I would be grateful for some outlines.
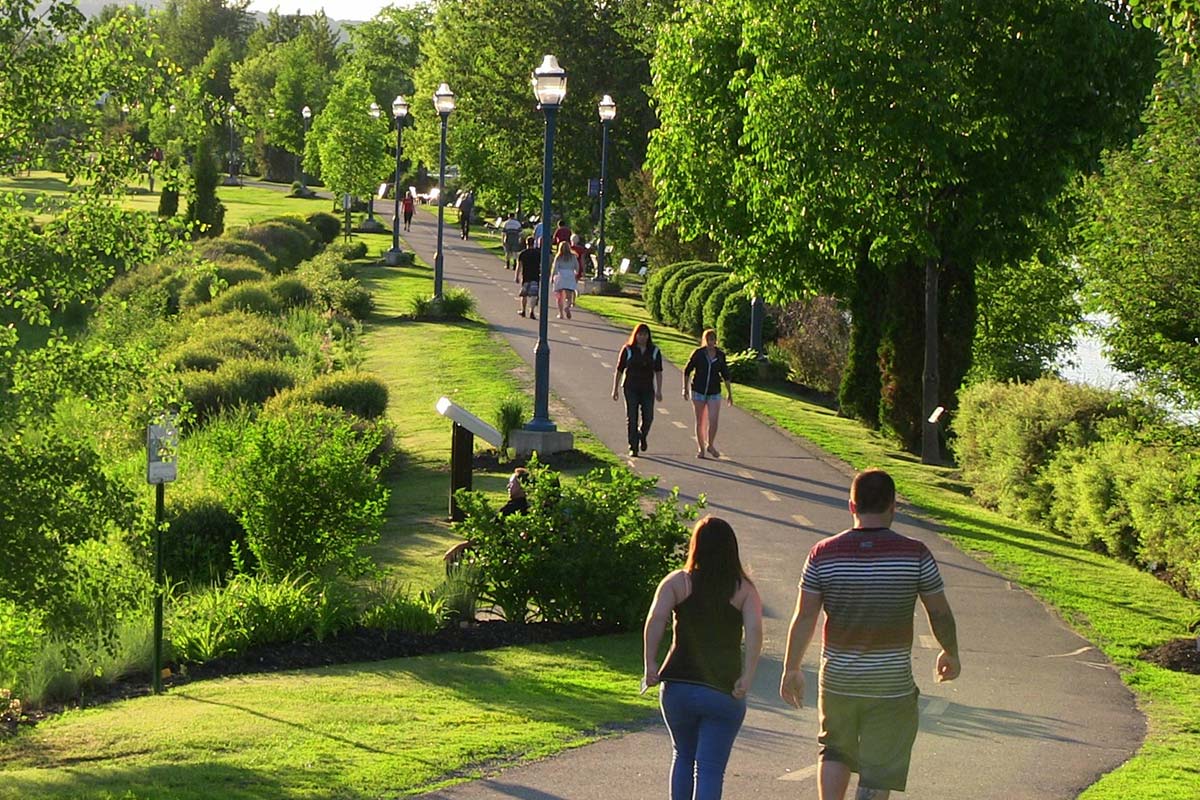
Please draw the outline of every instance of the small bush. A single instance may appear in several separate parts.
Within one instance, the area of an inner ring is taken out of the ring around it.
[[[281,309],[291,309],[309,304],[313,299],[313,294],[303,281],[296,276],[279,276],[268,285],[269,290]]]
[[[721,314],[728,299],[739,292],[744,287],[744,282],[733,276],[729,281],[717,285],[712,291],[711,295],[705,300],[703,310],[702,329],[716,329]]]
[[[384,442],[387,432],[377,426],[359,427],[343,412],[314,405],[295,405],[284,414],[263,416],[247,427],[220,479],[247,533],[247,542],[265,576],[304,572],[316,575],[339,573],[354,577],[362,574],[371,564],[360,548],[377,540],[389,492],[378,481],[382,466],[371,461],[372,453]]]
[[[746,349],[750,343],[751,317],[751,297],[748,291],[744,288],[728,296],[716,326],[718,342],[727,353]]]
[[[245,359],[233,359],[223,363],[213,372],[191,372],[182,376],[182,388],[184,397],[190,404],[196,419],[201,422],[211,418],[221,411],[241,405],[258,406],[279,392],[294,386],[295,378],[290,368],[280,363]]]
[[[215,314],[223,314],[233,311],[243,311],[248,313],[269,316],[277,315],[281,309],[280,303],[269,287],[261,284],[243,284],[220,293],[205,312]]]
[[[198,492],[184,492],[176,491],[169,493],[165,516],[169,531],[163,538],[164,569],[171,582],[196,585],[220,582],[232,570],[231,548],[237,544],[244,552],[246,543],[245,531],[237,517],[216,492],[209,490]]]
[[[301,279],[312,294],[314,304],[320,308],[355,319],[366,319],[373,307],[373,301],[370,294],[357,280],[346,276],[353,273],[354,268],[336,252],[329,251],[304,263],[297,272],[297,276]]]
[[[1129,491],[1143,463],[1142,447],[1123,438],[1096,441],[1085,448],[1061,448],[1037,479],[1047,485],[1051,500],[1047,520],[1051,529],[1089,548],[1099,550],[1126,561],[1136,560],[1140,546],[1128,503]]]
[[[523,621],[531,616],[550,621],[636,625],[642,618],[661,577],[678,564],[689,536],[686,521],[695,516],[696,506],[679,506],[677,489],[645,511],[642,502],[654,492],[654,479],[642,479],[624,468],[596,469],[570,483],[533,460],[528,465],[532,477],[526,489],[532,512],[500,518],[482,493],[461,491],[456,496],[466,518],[453,528],[474,544],[466,562],[479,570],[482,598],[498,606],[509,621]]]
[[[1148,449],[1136,460],[1137,474],[1126,495],[1130,516],[1139,539],[1139,562],[1164,571],[1166,579],[1181,592],[1194,599],[1200,599],[1200,458],[1194,448],[1176,450],[1157,447]]]
[[[687,294],[678,321],[678,328],[683,331],[697,335],[707,327],[704,323],[704,308],[707,302],[715,291],[729,281],[729,274],[714,273],[705,275]]]
[[[966,481],[971,484],[979,502],[1022,520],[1037,522],[1047,518],[1051,500],[1050,484],[1039,480],[1039,474],[1061,447],[1084,447],[1098,439],[1097,425],[1101,420],[1131,416],[1132,403],[1118,393],[1070,383],[1047,377],[1030,384],[980,383],[962,390],[959,395],[959,408],[953,423],[953,449]]]
[[[500,402],[495,411],[494,420],[502,438],[501,449],[502,453],[506,453],[511,432],[519,428],[524,424],[527,413],[527,401],[522,395],[511,395]]]
[[[769,349],[766,358],[760,359],[752,348],[727,355],[727,362],[733,382],[747,384],[785,380],[788,374],[788,365],[780,359],[777,349]]]
[[[783,309],[780,325],[781,335],[777,343],[781,355],[789,367],[791,380],[825,393],[834,394],[842,382],[842,373],[849,356],[850,329],[849,320],[832,297],[815,297],[810,299],[790,304]]]
[[[315,254],[315,246],[312,239],[293,226],[280,222],[267,222],[238,230],[231,234],[232,238],[256,244],[276,257],[273,273],[277,274],[292,269]]]
[[[368,252],[368,248],[365,242],[358,240],[354,240],[350,242],[333,245],[332,248],[343,258],[351,261],[365,258]]]
[[[435,633],[442,625],[445,613],[445,602],[422,591],[414,597],[404,588],[392,581],[383,581],[375,584],[368,593],[367,602],[360,619],[361,624],[365,627],[391,632],[426,634]]]
[[[662,313],[660,305],[661,295],[666,281],[678,270],[690,264],[700,263],[692,261],[684,261],[665,265],[652,269],[647,275],[642,292],[643,300],[647,311],[655,321],[662,322]]]
[[[728,270],[718,264],[694,263],[676,270],[666,279],[660,295],[659,305],[661,321],[679,329],[684,306],[688,298],[688,294],[703,278],[714,275],[728,275]]]
[[[383,381],[371,374],[354,372],[333,372],[317,376],[311,381],[280,394],[268,403],[271,413],[279,413],[285,408],[298,403],[303,404],[315,403],[326,407],[335,408],[368,420],[378,419],[386,413],[388,402],[388,389]]]
[[[203,260],[219,263],[235,259],[248,259],[272,274],[278,271],[275,258],[265,249],[261,246],[252,242],[224,237],[197,243],[196,252]]]
[[[0,689],[17,689],[19,675],[32,663],[35,656],[41,647],[45,632],[42,613],[36,609],[20,607],[10,600],[0,598],[0,643],[4,643],[0,650]]]
[[[325,212],[317,212],[308,216],[306,220],[318,233],[322,241],[327,245],[333,242],[341,235],[342,224],[335,215]]]
[[[446,290],[440,300],[436,298],[419,296],[413,297],[410,304],[411,315],[414,319],[427,320],[461,319],[466,317],[474,311],[476,304],[476,300],[468,290],[452,288]]]
[[[319,230],[310,222],[291,216],[280,216],[270,220],[270,222],[283,224],[292,227],[307,237],[311,243],[314,253],[317,252],[324,243],[323,237]]]
[[[445,580],[433,591],[433,596],[442,602],[445,616],[448,620],[474,621],[476,617],[480,587],[480,578],[478,569],[471,565],[459,564],[450,569]]]
[[[197,370],[214,371],[225,361],[241,358],[275,360],[298,355],[300,351],[294,339],[285,331],[262,317],[238,311],[222,315],[204,318],[197,321],[184,342],[168,350],[163,356],[162,363],[172,365],[181,370]]]

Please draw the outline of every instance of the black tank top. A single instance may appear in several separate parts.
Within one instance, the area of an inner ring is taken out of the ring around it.
[[[742,612],[727,601],[714,604],[701,603],[693,593],[673,610],[673,643],[660,674],[661,680],[700,684],[730,694],[741,671],[743,626]]]

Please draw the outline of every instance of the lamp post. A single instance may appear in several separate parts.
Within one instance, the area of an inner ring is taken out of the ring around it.
[[[605,261],[606,254],[604,234],[605,216],[606,169],[607,151],[610,124],[616,116],[616,105],[610,96],[605,94],[598,105],[598,111],[602,126],[602,142],[601,167],[599,189],[599,248],[596,279],[598,283],[606,282]]]
[[[391,251],[386,255],[387,263],[394,265],[399,264],[401,252],[399,241],[399,235],[401,215],[401,165],[402,143],[402,129],[409,112],[409,104],[402,95],[398,95],[392,102],[392,113],[396,123],[395,187],[394,194],[393,242]]]
[[[441,118],[440,154],[439,158],[437,247],[435,254],[434,277],[434,298],[439,300],[442,296],[443,266],[444,192],[444,182],[446,166],[446,148],[448,117],[455,109],[455,96],[446,83],[442,83],[435,92],[433,100],[435,109]]]
[[[301,153],[297,155],[297,163],[302,157],[302,152],[306,145],[307,138],[312,112],[310,107],[306,105],[301,109],[301,114],[303,121],[303,138],[301,144]],[[306,175],[302,167],[300,170],[301,195],[307,195]]]
[[[224,183],[231,186],[239,184],[236,163],[234,117],[237,111],[236,106],[231,104],[228,109],[229,147],[228,162],[229,174]]]
[[[552,234],[548,226],[552,211],[553,150],[557,113],[566,94],[568,73],[562,69],[553,55],[545,55],[542,64],[532,72],[532,86],[540,108],[545,115],[544,164],[542,188],[543,200],[541,217],[543,225],[539,295],[540,314],[538,340],[535,349],[535,395],[534,416],[526,427],[532,431],[555,431],[556,427],[550,419],[548,409],[550,353],[548,342],[548,299],[550,287],[551,246]]]
[[[368,198],[368,218],[362,225],[361,229],[364,231],[377,232],[383,232],[384,226],[375,219],[373,211],[374,191]],[[376,120],[380,119],[382,115],[382,108],[374,101],[370,104],[369,113],[372,118]]]

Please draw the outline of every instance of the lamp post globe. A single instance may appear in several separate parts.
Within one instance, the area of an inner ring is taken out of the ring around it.
[[[312,110],[307,104],[301,109],[301,114],[303,121],[303,127],[304,133],[300,148],[301,153],[297,155],[299,161],[302,157],[303,150],[305,149],[310,122],[312,115]],[[307,195],[306,174],[302,167],[300,173],[301,195]]]
[[[386,257],[389,264],[395,265],[399,264],[401,251],[399,243],[399,236],[401,212],[401,165],[402,143],[402,129],[409,112],[409,104],[402,95],[398,95],[391,104],[392,114],[396,124],[396,140],[394,190],[394,208],[392,249]]]
[[[448,117],[456,108],[455,97],[448,84],[443,82],[439,86],[433,97],[434,106],[441,119],[438,190],[438,220],[434,272],[434,298],[439,300],[442,296],[443,268],[444,263],[443,250],[444,210],[444,185],[446,165],[446,146]]]
[[[543,432],[555,431],[556,427],[550,419],[548,410],[550,355],[548,341],[548,299],[550,288],[551,245],[550,226],[552,210],[553,147],[558,111],[567,93],[567,73],[559,64],[555,56],[547,54],[540,65],[532,71],[531,85],[539,107],[545,115],[545,129],[542,192],[543,196],[542,219],[544,234],[542,238],[539,295],[539,308],[540,314],[537,343],[535,347],[535,401],[533,418],[526,426],[527,430]]]
[[[598,112],[602,127],[602,142],[601,165],[599,188],[599,249],[597,263],[596,280],[601,283],[606,282],[606,272],[605,265],[606,253],[604,232],[605,228],[605,216],[607,155],[609,128],[616,115],[616,105],[609,94],[605,94],[598,105]]]

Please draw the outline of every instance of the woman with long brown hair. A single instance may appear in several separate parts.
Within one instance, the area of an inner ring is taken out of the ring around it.
[[[653,343],[649,326],[638,322],[619,354],[613,377],[612,399],[617,402],[620,377],[625,374],[623,386],[627,420],[627,438],[629,446],[629,455],[636,457],[640,450],[644,452],[648,446],[648,436],[654,415],[654,402],[662,400],[663,365],[660,351]]]
[[[707,515],[693,526],[686,566],[667,575],[658,587],[644,627],[644,684],[650,686],[662,683],[660,706],[673,743],[670,789],[670,800],[720,800],[724,771],[746,711],[746,700],[762,649],[762,607],[759,594],[742,566],[735,534],[727,521]],[[658,667],[658,651],[668,620],[673,620],[673,641],[664,663]]]

